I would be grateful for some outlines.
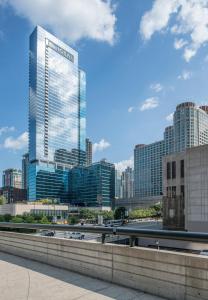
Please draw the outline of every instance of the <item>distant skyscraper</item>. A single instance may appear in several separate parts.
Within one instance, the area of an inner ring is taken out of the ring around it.
[[[22,174],[21,170],[13,169],[7,169],[3,171],[2,182],[2,186],[5,187],[10,187],[17,188],[21,189],[22,187]]]
[[[23,155],[22,160],[22,189],[28,189],[28,179],[29,163],[29,153],[27,153]]]
[[[115,198],[118,199],[122,198],[122,172],[119,170],[115,170]]]
[[[86,165],[88,166],[92,164],[92,143],[87,137],[86,142]]]
[[[122,193],[122,197],[120,198],[132,198],[134,195],[134,172],[132,168],[128,167],[122,173],[121,181]]]
[[[174,141],[174,126],[169,126],[165,128],[164,136],[165,146],[165,153],[168,154],[173,153],[174,151],[175,144]]]
[[[203,145],[208,143],[208,119],[207,108],[208,106],[204,106],[198,107],[192,102],[186,102],[177,106],[174,115],[174,126],[175,148],[175,152],[179,152],[183,151],[188,148],[195,146]]]
[[[147,145],[139,145],[135,146],[134,155],[135,185],[135,196],[143,198],[150,197],[162,197],[162,157],[166,155],[182,151],[188,148],[204,144],[208,144],[208,106],[197,107],[193,102],[187,102],[180,104],[176,107],[176,111],[174,112],[173,125],[166,128],[164,134],[164,140]]]
[[[72,166],[79,165],[84,165],[86,156],[85,151],[86,102],[85,98],[86,90],[86,82],[85,73],[79,69],[77,52],[42,28],[37,26],[30,37],[30,55],[29,78],[29,87],[30,92],[29,99],[29,158],[30,162],[29,173],[29,200],[34,200],[44,198],[55,198],[61,201],[68,201],[69,190],[68,175],[69,170]]]
[[[165,142],[162,140],[157,142],[147,145],[140,144],[135,146],[134,153],[134,173],[135,178],[134,182],[135,196],[138,198],[143,198],[157,196],[161,196],[162,192],[162,158],[165,154]]]

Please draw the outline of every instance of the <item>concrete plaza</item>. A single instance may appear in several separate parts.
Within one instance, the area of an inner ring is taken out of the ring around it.
[[[5,300],[76,300],[100,300],[108,299],[131,300],[135,299],[142,300],[161,300],[162,298],[150,295],[131,289],[126,288],[82,275],[34,261],[22,258],[12,255],[0,252],[0,299]]]

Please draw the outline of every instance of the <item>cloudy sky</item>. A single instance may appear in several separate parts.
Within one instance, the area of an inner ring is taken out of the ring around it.
[[[94,161],[105,158],[112,162],[117,162],[119,169],[132,164],[133,150],[136,144],[153,142],[162,138],[165,126],[171,125],[172,119],[172,114],[177,104],[184,101],[191,100],[199,104],[208,103],[208,0],[147,0],[143,1],[133,0],[20,0],[0,0],[0,99],[1,103],[0,114],[0,170],[10,167],[21,167],[21,155],[27,151],[28,95],[28,38],[35,25],[39,24],[66,42],[78,51],[80,64],[87,74],[87,134],[94,144]]]

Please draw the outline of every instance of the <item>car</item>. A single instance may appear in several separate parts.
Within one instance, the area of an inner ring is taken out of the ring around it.
[[[208,256],[208,250],[202,250],[200,253],[200,255],[203,255]]]
[[[77,232],[72,232],[69,234],[69,238],[72,239],[80,239],[80,240],[84,239],[85,235],[83,233]]]
[[[40,234],[42,235],[40,236],[49,236],[53,237],[55,234],[53,231],[43,230],[42,230]]]

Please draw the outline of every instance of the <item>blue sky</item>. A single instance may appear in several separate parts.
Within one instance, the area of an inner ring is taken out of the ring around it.
[[[199,104],[208,103],[208,1],[196,0],[147,0],[143,1],[133,0],[115,0],[106,2],[101,0],[59,0],[59,7],[56,0],[0,0],[0,99],[1,103],[0,126],[0,171],[9,167],[21,167],[21,156],[27,149],[28,105],[28,38],[35,25],[39,24],[65,41],[79,52],[80,65],[87,72],[87,136],[94,142],[94,161],[105,158],[112,162],[121,162],[118,167],[123,167],[132,163],[133,150],[135,145],[139,143],[148,143],[162,139],[164,128],[171,124],[171,114],[178,103],[188,100],[192,100]]]

